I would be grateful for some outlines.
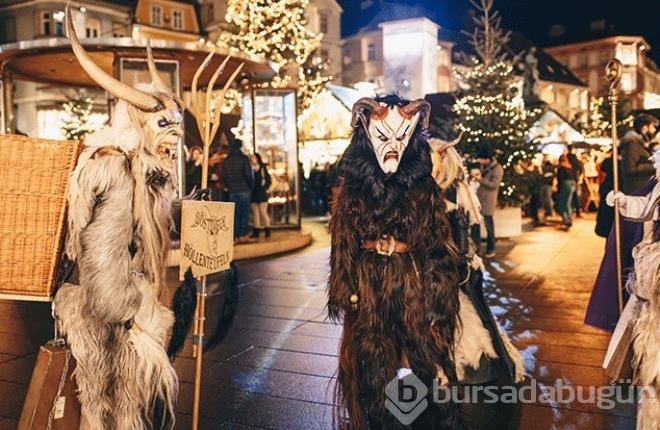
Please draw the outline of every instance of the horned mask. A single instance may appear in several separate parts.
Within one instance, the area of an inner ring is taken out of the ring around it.
[[[404,152],[421,116],[423,120],[423,128],[428,127],[430,106],[427,102],[421,99],[415,100],[403,106],[390,106],[371,98],[362,98],[355,103],[352,110],[352,127],[357,126],[359,120],[365,130],[379,164],[385,174],[394,174],[397,170]]]
[[[66,12],[66,26],[72,49],[81,66],[90,77],[99,85],[111,94],[134,107],[132,117],[137,121],[145,134],[143,150],[157,158],[163,168],[171,168],[177,156],[178,143],[183,134],[182,125],[183,117],[182,103],[173,95],[171,90],[158,74],[154,63],[150,45],[147,44],[148,67],[152,81],[151,85],[134,88],[109,75],[94,62],[81,45],[74,29],[71,8],[67,3]]]

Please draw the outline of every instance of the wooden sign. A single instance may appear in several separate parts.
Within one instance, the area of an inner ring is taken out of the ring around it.
[[[193,277],[199,278],[204,275],[215,273],[228,269],[233,257],[233,239],[234,203],[185,200],[182,203],[181,239],[180,252],[180,280],[183,280],[185,272],[192,266]]]

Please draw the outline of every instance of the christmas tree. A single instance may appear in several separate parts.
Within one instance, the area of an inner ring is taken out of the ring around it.
[[[319,45],[323,34],[315,34],[306,28],[305,12],[310,0],[258,0],[247,2],[243,0],[228,0],[226,18],[230,25],[229,32],[221,35],[218,43],[225,46],[234,47],[249,54],[262,56],[275,63],[279,68],[278,74],[268,85],[272,87],[281,88],[297,83],[298,89],[299,113],[313,103],[313,99],[331,78],[322,74],[328,68],[320,58],[313,54]]]
[[[92,102],[91,98],[83,96],[72,99],[62,105],[65,112],[65,117],[61,128],[66,139],[71,140],[82,140],[88,134],[94,131],[95,129],[91,122]]]
[[[500,19],[497,12],[491,13],[493,0],[481,0],[480,4],[472,3],[483,14],[475,19],[475,29],[469,36],[476,55],[471,60],[471,67],[464,71],[454,70],[462,88],[453,109],[458,119],[457,127],[463,134],[460,147],[465,153],[473,155],[483,146],[488,146],[504,170],[503,183],[500,187],[498,199],[500,205],[522,205],[528,195],[527,184],[529,184],[527,165],[535,153],[534,145],[526,139],[527,132],[541,111],[526,109],[520,90],[520,79],[514,75],[512,62],[505,57],[504,50],[510,36],[499,27]]]
[[[324,88],[327,83],[331,81],[333,77],[327,74],[329,67],[329,60],[317,55],[317,51],[313,51],[304,64],[299,67],[298,76],[298,89],[297,93],[299,102],[298,111],[300,113],[311,106],[316,98]]]

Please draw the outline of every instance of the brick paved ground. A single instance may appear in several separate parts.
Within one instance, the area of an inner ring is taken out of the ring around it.
[[[279,429],[331,429],[332,387],[340,328],[326,321],[324,310],[329,251],[327,232],[323,221],[307,219],[303,225],[313,233],[314,243],[300,251],[275,257],[240,261],[241,284],[239,313],[226,342],[204,356],[200,428],[209,430],[258,428]],[[497,258],[487,263],[491,282],[487,288],[489,304],[525,354],[528,376],[539,385],[553,386],[560,378],[565,386],[600,387],[609,383],[599,366],[610,336],[583,325],[582,320],[605,242],[593,233],[594,215],[588,214],[577,221],[569,233],[552,226],[531,229],[527,225],[522,236],[497,242]],[[49,306],[42,303],[0,302],[0,430],[15,428],[38,346],[50,336]],[[565,404],[532,403],[515,406],[500,403],[474,405],[470,414],[480,429],[561,429],[584,430],[607,429],[627,430],[635,427],[633,404],[618,404],[612,409],[601,409],[594,403],[572,402]],[[190,429],[194,364],[188,345],[175,363],[182,382],[178,407],[178,429]]]

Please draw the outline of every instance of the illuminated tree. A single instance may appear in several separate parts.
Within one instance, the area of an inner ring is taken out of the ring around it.
[[[298,109],[299,114],[311,106],[316,98],[321,92],[327,83],[331,81],[333,77],[327,74],[329,67],[329,60],[322,58],[315,50],[298,70],[298,92],[297,92],[299,104]]]
[[[232,45],[249,54],[262,55],[281,66],[291,62],[303,64],[312,51],[317,48],[322,35],[315,35],[305,27],[306,20],[304,14],[310,0],[228,0],[226,18],[228,23],[233,24],[236,28],[230,37]]]
[[[471,67],[464,71],[454,70],[462,88],[453,109],[457,117],[457,128],[464,134],[460,146],[465,153],[473,155],[483,146],[488,146],[504,170],[503,184],[500,188],[499,201],[500,205],[518,205],[524,203],[528,194],[527,165],[535,153],[534,145],[526,139],[528,130],[540,114],[539,110],[526,110],[520,91],[520,79],[514,75],[512,63],[502,55],[504,45],[508,40],[508,34],[499,28],[499,18],[496,12],[491,15],[492,0],[482,0],[479,9],[484,15],[474,19],[476,26],[470,40],[476,55],[471,60]]]
[[[92,103],[92,99],[88,97],[83,96],[72,99],[62,105],[65,112],[65,117],[61,128],[67,140],[82,140],[88,134],[96,130],[91,121]]]
[[[280,88],[298,84],[299,113],[313,103],[313,98],[318,94],[325,83],[332,78],[322,74],[327,70],[327,65],[313,54],[319,45],[323,34],[314,34],[305,27],[305,12],[310,0],[256,0],[252,1],[236,0],[228,0],[226,18],[230,25],[229,32],[220,35],[218,43],[225,46],[234,47],[248,54],[262,56],[274,62],[279,68],[277,76],[267,85]]]

